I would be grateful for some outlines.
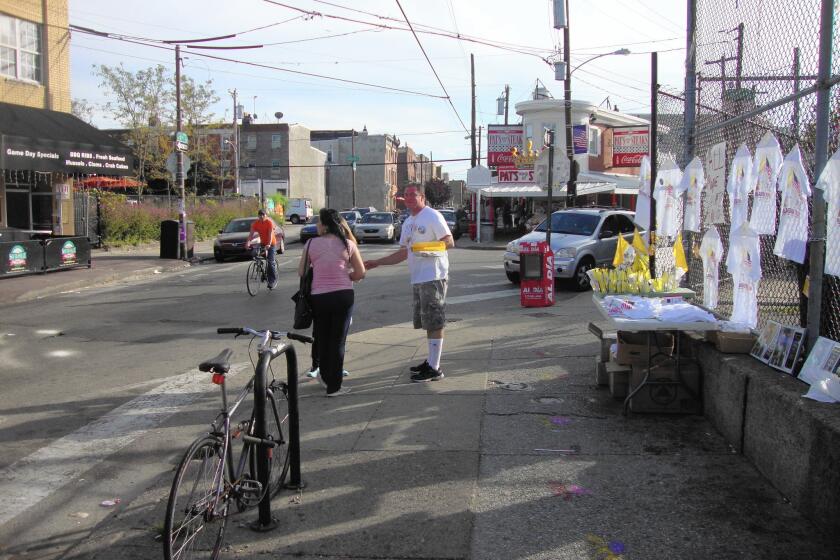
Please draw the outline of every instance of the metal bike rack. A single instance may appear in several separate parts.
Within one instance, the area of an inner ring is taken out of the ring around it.
[[[255,374],[254,395],[255,436],[261,440],[266,439],[266,412],[265,408],[266,376],[270,362],[281,354],[286,354],[289,418],[289,443],[290,479],[284,488],[293,489],[302,489],[306,484],[301,480],[300,463],[299,415],[298,400],[298,376],[296,352],[292,344],[285,343],[260,354]],[[258,508],[259,515],[257,520],[250,524],[251,529],[258,532],[268,532],[278,527],[278,521],[271,515],[270,492],[265,491]],[[264,445],[257,445],[257,476],[264,489],[269,489],[269,466],[268,447]],[[257,395],[264,396],[257,399]]]

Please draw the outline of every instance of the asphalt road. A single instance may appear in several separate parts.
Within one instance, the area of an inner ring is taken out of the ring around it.
[[[176,384],[202,360],[213,356],[226,346],[236,350],[232,363],[245,363],[247,343],[215,334],[219,326],[246,326],[284,330],[289,327],[294,309],[290,297],[298,289],[295,269],[302,247],[292,244],[280,260],[280,283],[272,293],[264,289],[254,298],[247,294],[244,279],[248,262],[208,263],[177,273],[158,276],[150,280],[64,294],[4,307],[0,335],[3,390],[0,394],[0,472],[12,475],[6,484],[18,487],[18,503],[0,514],[0,543],[14,544],[13,535],[27,534],[27,542],[45,542],[55,554],[72,544],[77,512],[103,516],[108,512],[94,505],[114,495],[129,502],[160,469],[161,462],[170,463],[194,436],[195,426],[186,420],[184,432],[166,441],[148,442],[142,452],[130,446],[115,452],[125,435],[108,415],[168,381]],[[518,293],[504,278],[500,252],[454,250],[452,256],[450,320],[470,314],[491,312],[494,305],[517,305]],[[375,269],[357,288],[352,332],[362,332],[410,321],[410,288],[405,264]],[[27,464],[36,470],[51,462],[61,465],[55,470],[38,473],[39,483],[47,481],[47,488],[32,492],[19,490],[25,484]],[[206,412],[218,396],[214,392],[176,403],[184,414],[193,406]],[[397,249],[393,245],[363,244],[363,258],[377,258]],[[78,439],[91,425],[98,426],[86,437],[100,441],[79,454]],[[57,516],[51,527],[37,522],[58,504],[67,516]],[[108,489],[88,485],[100,473],[109,472],[114,481]],[[300,348],[300,370],[308,368],[308,348]],[[137,427],[141,431],[158,429],[153,420]],[[124,477],[112,473],[128,464],[132,465]],[[53,457],[37,455],[44,447],[59,455]],[[62,440],[70,449],[53,451]],[[79,464],[67,464],[69,455]],[[91,465],[98,467],[82,476]]]

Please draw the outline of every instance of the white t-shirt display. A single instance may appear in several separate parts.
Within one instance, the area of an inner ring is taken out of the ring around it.
[[[756,328],[758,317],[757,292],[762,273],[760,259],[760,246],[758,234],[746,222],[730,235],[730,243],[726,263],[727,271],[733,276],[733,307],[730,319],[732,322],[744,324],[752,328]]]
[[[748,197],[754,186],[752,171],[753,163],[751,154],[746,144],[742,144],[738,149],[732,162],[726,188],[729,197],[730,209],[730,224],[731,230],[737,230],[748,218]]]
[[[683,229],[699,233],[701,230],[701,198],[705,182],[705,176],[702,162],[699,157],[694,157],[685,169],[683,173],[682,179],[678,187],[678,193],[685,193],[684,212],[684,220]]]
[[[840,277],[840,149],[838,149],[826,164],[815,186],[823,191],[827,206],[826,216],[827,228],[825,255],[825,273]]]
[[[640,172],[639,176],[640,180],[638,196],[633,220],[641,229],[648,230],[650,226],[651,194],[651,184],[650,186],[651,170],[650,161],[648,156],[643,156],[640,163]]]
[[[412,284],[444,279],[448,277],[449,262],[446,250],[433,256],[417,256],[412,250],[412,244],[419,242],[428,242],[437,241],[452,234],[442,214],[436,210],[426,206],[416,215],[410,215],[403,224],[400,239],[400,245],[406,248],[408,253],[407,258]]]
[[[777,236],[774,251],[776,255],[802,264],[804,261],[808,237],[809,215],[808,198],[811,194],[808,178],[802,162],[800,149],[798,143],[785,158],[780,170],[778,180],[778,188],[782,193],[782,203]]]
[[[718,306],[719,286],[719,267],[722,260],[724,251],[720,236],[715,226],[710,226],[704,235],[700,247],[700,254],[703,265],[703,298],[704,306],[708,309],[714,309]]]
[[[674,161],[670,160],[665,162],[657,172],[653,196],[656,201],[656,231],[658,235],[669,238],[674,238],[679,233],[681,208],[678,187],[682,178],[682,173]]]
[[[753,168],[753,176],[755,183],[753,194],[753,203],[750,218],[750,227],[759,234],[775,235],[776,231],[776,215],[777,197],[776,184],[783,157],[778,141],[771,132],[767,132],[756,146]]]

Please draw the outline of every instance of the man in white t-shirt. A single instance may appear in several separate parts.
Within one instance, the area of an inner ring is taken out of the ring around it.
[[[366,269],[370,270],[379,266],[397,264],[407,259],[413,292],[414,312],[414,328],[427,330],[428,358],[422,363],[411,368],[413,382],[435,381],[445,377],[440,367],[445,323],[445,301],[449,264],[446,249],[454,247],[453,237],[441,213],[425,205],[425,190],[422,185],[412,184],[406,187],[404,193],[405,204],[411,215],[403,223],[400,241],[400,249],[386,257],[364,262]],[[443,242],[443,249],[420,245],[430,242]]]

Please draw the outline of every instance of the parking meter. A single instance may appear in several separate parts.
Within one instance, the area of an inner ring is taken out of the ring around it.
[[[520,266],[520,302],[523,307],[545,307],[554,305],[554,269],[553,254],[545,240],[538,242],[520,242],[519,262]]]

